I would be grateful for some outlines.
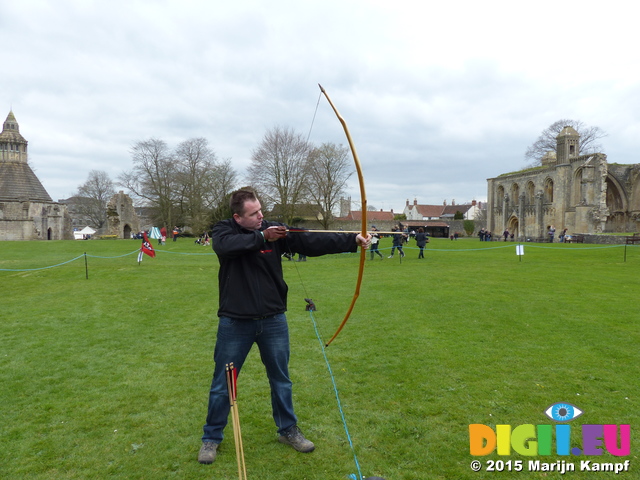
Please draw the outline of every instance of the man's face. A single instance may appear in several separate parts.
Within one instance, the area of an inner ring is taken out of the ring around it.
[[[253,201],[249,200],[244,203],[244,210],[241,215],[235,214],[232,216],[239,225],[248,230],[256,230],[260,228],[262,221],[264,217],[261,211],[261,203],[257,200]]]

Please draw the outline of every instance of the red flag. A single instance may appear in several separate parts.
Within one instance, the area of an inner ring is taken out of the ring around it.
[[[147,234],[146,232],[143,232],[143,239],[141,248],[141,252],[148,255],[153,258],[154,256],[155,258],[155,251],[152,246],[148,239]]]

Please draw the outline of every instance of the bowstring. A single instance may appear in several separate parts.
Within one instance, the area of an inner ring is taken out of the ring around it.
[[[348,427],[346,419],[341,402],[335,377],[325,350],[325,345],[321,335],[312,309],[308,311],[309,315],[325,361],[332,384],[338,408],[348,442],[352,452],[357,473],[348,475],[348,479],[359,480],[363,478],[360,466]],[[285,242],[290,256],[290,261],[294,261],[294,268],[297,274],[304,293],[305,299],[311,299],[301,275],[300,271],[297,266],[297,261],[294,257],[289,242]],[[308,144],[322,96],[321,90],[317,102],[306,141]]]
[[[317,113],[322,95],[322,91],[320,91],[315,109],[314,113],[309,130],[306,141],[308,144],[314,124]]]
[[[322,91],[320,91],[312,119],[306,140],[307,145],[308,144],[312,131],[315,121],[316,116],[319,108],[320,101],[322,97]],[[304,292],[305,298],[310,298],[310,297],[307,291],[306,286],[302,279],[300,272],[296,264],[294,262],[294,266]],[[286,243],[288,251],[291,261],[296,262],[296,261],[288,241]]]

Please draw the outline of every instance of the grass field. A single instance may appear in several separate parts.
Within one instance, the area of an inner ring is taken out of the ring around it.
[[[407,257],[368,261],[361,294],[351,318],[336,341],[326,349],[362,474],[394,479],[640,478],[636,429],[640,426],[640,332],[640,248],[619,246],[526,244],[524,257],[517,257],[512,243],[432,239],[421,261],[415,248],[406,248]],[[0,479],[237,479],[235,453],[230,428],[214,465],[204,466],[196,462],[208,394],[217,321],[217,260],[210,249],[184,239],[159,247],[157,258],[136,262],[139,241],[0,242]],[[292,340],[291,369],[296,407],[302,430],[318,446],[312,454],[300,454],[277,442],[270,407],[268,384],[256,350],[252,351],[239,379],[239,402],[248,479],[339,480],[357,472],[321,347],[303,299],[309,295],[317,305],[314,319],[325,342],[340,324],[354,290],[358,256],[354,253],[282,263],[290,289],[288,315]],[[627,457],[525,456],[520,455],[472,457],[469,451],[469,424],[555,424],[542,412],[560,401],[574,404],[585,413],[572,423],[571,445],[580,447],[582,424],[631,424],[631,455]],[[622,462],[630,459],[630,473],[567,472],[528,472],[529,459],[545,462]],[[469,466],[472,460],[525,461],[524,472],[472,472]],[[391,240],[382,239],[381,248],[387,257]]]

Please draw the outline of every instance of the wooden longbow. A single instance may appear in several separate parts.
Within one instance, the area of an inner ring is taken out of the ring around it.
[[[363,237],[367,238],[367,203],[364,179],[360,162],[346,122],[339,112],[322,86],[318,84],[322,93],[326,98],[340,122],[346,135],[350,149],[352,153],[358,178],[360,190],[362,214],[361,230],[360,232]],[[366,262],[366,251],[364,247],[360,247],[360,260],[357,280],[354,294],[349,307],[345,316],[337,330],[325,346],[328,347],[339,334],[347,322],[352,312],[360,292],[361,283],[363,278],[364,266]]]

